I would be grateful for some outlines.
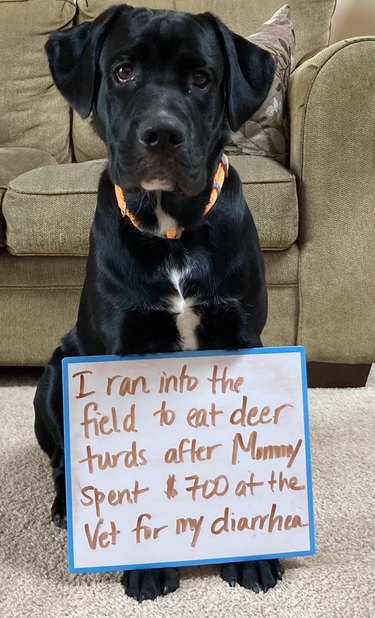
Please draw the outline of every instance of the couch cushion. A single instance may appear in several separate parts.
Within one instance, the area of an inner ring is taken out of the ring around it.
[[[87,255],[89,231],[96,203],[97,186],[100,173],[105,164],[104,160],[90,162],[62,165],[37,169],[18,177],[10,183],[3,201],[3,210],[7,226],[7,246],[10,252],[17,255]],[[244,193],[257,225],[262,247],[267,250],[274,249],[278,250],[290,247],[297,237],[298,227],[298,213],[295,182],[295,178],[290,172],[274,161],[258,157],[238,156],[231,158],[231,162],[237,169],[244,184]]]
[[[266,250],[283,250],[291,246],[298,236],[298,208],[296,178],[290,171],[271,159],[260,157],[242,155],[230,157],[230,162],[236,168],[243,183],[243,190],[246,201],[253,215],[257,228],[262,248]]]
[[[225,0],[170,0],[136,0],[130,3],[134,6],[142,6],[146,5],[152,8],[173,9],[195,13],[207,11],[211,11],[221,18],[231,29],[245,37],[257,32],[263,23],[268,20],[284,4],[279,0],[265,0],[255,3],[248,0],[236,0],[232,2]],[[291,16],[296,37],[296,43],[293,60],[297,63],[304,57],[328,45],[330,32],[330,24],[336,0],[290,0]],[[99,138],[93,131],[89,120],[82,120],[77,114],[73,112],[73,144],[75,160],[80,162],[106,156],[105,146]],[[93,20],[101,11],[114,4],[113,0],[76,0],[78,11],[77,21]]]
[[[104,143],[94,130],[91,117],[84,119],[81,118],[78,113],[73,110],[72,131],[72,139],[74,159],[78,163],[107,157],[107,151]]]
[[[232,2],[225,0],[181,0],[175,0],[175,6],[176,10],[196,13],[204,11],[211,11],[221,18],[235,32],[245,37],[258,31],[263,22],[267,21],[284,3],[279,0],[266,0],[255,2],[249,2],[249,0],[236,0]],[[320,48],[327,46],[329,42],[331,20],[337,0],[289,0],[288,4],[291,8],[291,16],[295,30],[296,38],[295,59],[297,63],[305,56]]]
[[[247,0],[235,0],[231,2],[226,0],[167,0],[135,0],[129,3],[133,6],[147,6],[151,8],[166,9],[196,13],[211,11],[223,20],[235,32],[245,37],[257,32],[264,21],[269,19],[284,4],[279,0],[266,0],[256,2]],[[320,48],[327,46],[329,42],[331,20],[337,0],[289,0],[288,4],[291,8],[291,17],[295,28],[296,38],[296,45],[295,58],[297,63],[305,56]],[[113,0],[75,0],[79,11],[78,22],[94,19],[104,9],[114,4]]]
[[[10,181],[29,170],[44,166],[57,164],[57,161],[49,154],[40,150],[29,148],[0,148],[0,247],[5,246],[6,228],[5,220],[2,214],[2,203],[3,197]]]
[[[44,45],[48,37],[52,32],[72,25],[72,21],[76,11],[75,3],[62,0],[47,1],[43,0],[10,1],[0,2],[0,47],[1,69],[0,124],[0,144],[5,147],[16,146],[42,148],[48,152],[60,162],[71,161],[70,142],[70,108],[58,92],[53,83],[44,49]]]
[[[105,164],[104,159],[78,164],[64,164],[51,168],[44,167],[24,174],[11,182],[3,200],[3,212],[6,222],[6,244],[11,253],[23,255],[59,255],[82,256],[87,255],[89,230],[91,224],[96,203],[97,186],[100,174]]]
[[[0,311],[2,328],[0,342],[0,365],[43,365],[47,362],[60,339],[75,323],[85,269],[86,258],[44,257],[25,258],[12,256],[3,248],[0,252]]]

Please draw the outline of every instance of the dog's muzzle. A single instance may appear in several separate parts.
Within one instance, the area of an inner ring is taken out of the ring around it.
[[[148,114],[139,119],[136,132],[137,144],[142,156],[142,164],[140,172],[140,186],[147,191],[163,190],[164,191],[183,190],[179,185],[179,180],[183,179],[185,185],[186,170],[180,171],[181,161],[187,157],[186,153],[188,138],[186,125],[175,115],[164,111],[154,114]]]

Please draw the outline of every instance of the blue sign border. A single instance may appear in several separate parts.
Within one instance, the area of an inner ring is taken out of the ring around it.
[[[140,569],[217,564],[228,562],[238,562],[279,558],[285,558],[315,554],[316,548],[315,544],[311,457],[308,406],[306,360],[305,350],[303,346],[284,346],[280,347],[256,348],[232,350],[202,350],[152,354],[119,356],[113,355],[66,357],[62,359],[63,397],[64,421],[64,448],[67,510],[68,550],[68,572],[75,573],[105,572]],[[309,534],[310,546],[308,550],[270,554],[263,554],[255,556],[230,557],[198,560],[138,564],[97,567],[88,567],[78,568],[74,566],[73,540],[74,536],[72,512],[70,440],[68,381],[68,366],[75,363],[90,362],[106,362],[118,360],[130,360],[199,357],[249,355],[253,354],[296,353],[300,353],[303,400],[307,490],[309,521]]]

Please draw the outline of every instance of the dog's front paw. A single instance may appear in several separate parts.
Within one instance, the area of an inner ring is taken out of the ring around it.
[[[272,560],[250,561],[235,563],[226,563],[221,565],[221,577],[233,587],[238,583],[244,587],[252,590],[257,593],[261,591],[265,592],[276,585],[277,581],[282,579],[284,570],[278,559],[272,559]]]
[[[55,498],[51,508],[51,519],[55,526],[66,529],[67,528],[66,513],[66,503],[65,499],[58,495]]]
[[[161,569],[137,570],[125,571],[121,582],[125,589],[126,594],[140,602],[147,600],[152,600],[161,595],[165,595],[176,590],[179,586],[179,573],[177,568],[159,568]]]

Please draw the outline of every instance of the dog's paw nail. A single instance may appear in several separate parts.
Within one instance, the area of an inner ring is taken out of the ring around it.
[[[230,579],[228,582],[229,586],[231,587],[235,587],[237,583],[237,580],[235,579]]]

